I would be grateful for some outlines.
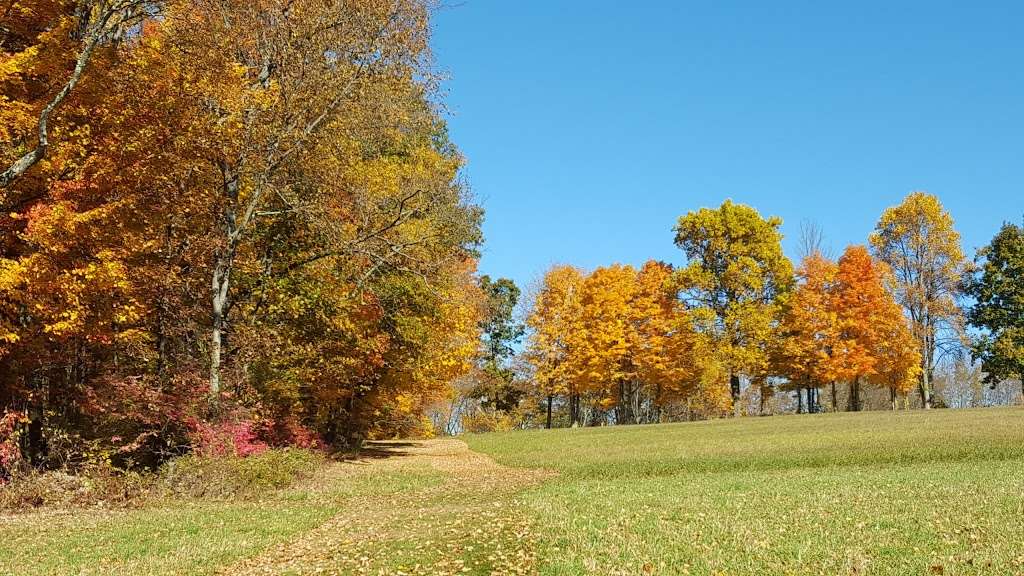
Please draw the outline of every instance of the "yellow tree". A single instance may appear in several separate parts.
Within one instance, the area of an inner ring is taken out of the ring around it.
[[[674,285],[671,266],[658,261],[647,261],[639,271],[636,280],[637,285],[630,306],[632,328],[631,332],[630,355],[638,383],[648,386],[647,395],[654,411],[653,420],[658,421],[664,406],[674,402],[690,402],[699,396],[707,400],[713,400],[704,385],[710,372],[707,359],[710,355],[693,327],[691,318],[678,298]]]
[[[901,204],[884,210],[870,239],[871,244],[878,258],[887,263],[893,272],[896,295],[910,320],[921,356],[921,366],[919,388],[924,409],[931,408],[933,401],[932,381],[937,360],[941,354],[959,346],[963,322],[962,313],[957,303],[967,265],[953,220],[936,196],[922,192],[912,192]]]
[[[607,267],[599,267],[586,277],[582,285],[580,300],[581,309],[580,322],[581,345],[578,349],[581,374],[582,390],[596,399],[602,409],[617,408],[616,418],[619,423],[631,422],[633,416],[623,399],[633,395],[636,373],[631,357],[631,342],[635,342],[634,325],[630,322],[631,306],[636,286],[636,270],[630,266],[615,265]]]
[[[816,251],[803,259],[797,271],[798,284],[787,300],[780,331],[781,337],[776,362],[778,371],[797,387],[816,390],[832,381],[832,369],[831,354],[836,347],[837,329],[837,319],[834,296],[837,268],[835,263]],[[812,411],[815,404],[814,395],[809,393],[808,408]],[[833,387],[833,410],[835,399],[835,392]]]
[[[678,285],[698,330],[713,341],[717,361],[728,375],[734,413],[740,415],[741,377],[752,379],[766,372],[768,353],[781,312],[780,297],[790,290],[793,280],[792,265],[783,253],[781,245],[780,219],[776,217],[764,218],[753,208],[727,200],[717,209],[704,208],[681,217],[675,228],[677,245],[687,256],[687,265],[676,272]]]
[[[576,385],[578,380],[577,343],[581,311],[580,294],[583,282],[583,275],[579,269],[566,265],[557,265],[547,271],[535,296],[527,321],[530,332],[527,343],[526,358],[534,368],[536,382],[547,399],[547,428],[552,427],[552,405],[555,396],[566,396],[569,402],[570,422],[577,423],[578,411],[578,392]]]

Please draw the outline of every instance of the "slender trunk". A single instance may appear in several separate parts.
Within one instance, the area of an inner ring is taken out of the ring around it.
[[[552,426],[552,413],[553,395],[549,394],[547,397],[546,422],[546,428],[551,430]]]
[[[216,258],[212,278],[211,291],[212,315],[210,365],[210,382],[209,393],[212,399],[216,400],[220,393],[222,385],[221,380],[222,351],[226,324],[226,316],[234,249],[230,247]]]
[[[831,388],[831,404],[833,413],[838,411],[836,389],[836,385],[835,381],[830,382]]]
[[[626,424],[626,413],[628,410],[626,403],[624,387],[623,383],[620,382],[618,386],[619,388],[619,400],[615,410],[615,420],[616,424]]]
[[[804,406],[803,401],[803,397],[802,388],[797,388],[796,392],[798,403],[798,408],[797,413],[802,415]]]
[[[734,416],[737,417],[741,416],[740,395],[740,389],[741,387],[739,374],[731,373],[730,376],[730,389],[734,412]]]
[[[654,400],[654,423],[661,423],[661,414],[662,410],[661,405],[661,385],[659,382],[656,386]]]
[[[890,390],[891,396],[891,409],[894,411],[898,410],[897,409],[897,394],[895,388],[891,388]]]
[[[570,416],[570,427],[579,426],[579,399],[578,394],[572,393],[569,400]]]

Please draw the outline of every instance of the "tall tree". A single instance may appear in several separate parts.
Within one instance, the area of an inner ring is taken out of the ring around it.
[[[481,357],[481,370],[486,381],[476,392],[476,396],[484,398],[484,402],[494,410],[511,410],[519,404],[521,394],[512,387],[514,373],[507,363],[515,350],[514,346],[519,342],[525,331],[525,326],[515,319],[515,311],[520,295],[520,290],[512,280],[505,278],[493,280],[485,274],[478,281],[485,300],[485,312],[480,324],[483,346]]]
[[[614,265],[598,268],[585,278],[581,291],[581,308],[580,325],[582,346],[577,348],[579,362],[582,369],[581,378],[583,389],[597,399],[602,410],[615,409],[617,423],[633,423],[634,415],[624,398],[632,397],[636,371],[631,356],[631,342],[635,341],[634,326],[629,320],[636,284],[636,270],[630,266]]]
[[[981,360],[986,382],[992,385],[1007,379],[1019,379],[1024,393],[1024,228],[1005,222],[1000,230],[988,245],[979,250],[980,270],[967,280],[967,291],[976,301],[967,314],[970,324],[984,331],[973,343],[973,358]]]
[[[835,291],[837,265],[814,249],[810,254],[804,257],[796,273],[798,284],[785,303],[776,363],[781,374],[785,376],[798,391],[802,388],[809,390],[808,410],[813,412],[815,404],[813,391],[834,382],[832,355],[837,346],[838,330],[838,320],[836,312]]]
[[[931,408],[933,403],[932,382],[937,362],[943,354],[960,350],[963,319],[958,302],[967,265],[953,220],[936,196],[922,192],[911,192],[901,204],[885,210],[870,238],[875,254],[891,268],[894,274],[897,297],[910,319],[918,343],[922,361],[919,388],[924,409]]]
[[[754,377],[765,371],[773,330],[781,316],[780,297],[789,291],[793,282],[792,264],[783,253],[781,245],[780,219],[776,217],[764,218],[753,208],[727,200],[717,209],[704,208],[681,217],[675,228],[677,245],[687,256],[687,265],[676,273],[684,301],[691,312],[697,329],[711,338],[721,366],[728,373],[734,413],[740,415],[741,376]]]
[[[831,371],[835,379],[848,382],[850,391],[848,409],[855,412],[861,409],[861,385],[870,382],[891,389],[895,407],[895,395],[906,390],[907,383],[917,376],[917,370],[913,365],[921,360],[912,348],[912,336],[900,307],[886,287],[887,266],[872,257],[865,246],[854,245],[847,248],[840,259],[836,275],[835,302],[838,334],[831,357]]]
[[[122,436],[151,446],[184,445],[185,428],[212,416],[207,399],[212,387],[227,419],[243,412],[304,425],[335,439],[390,433],[419,425],[418,410],[442,393],[479,350],[479,299],[473,270],[481,215],[460,183],[461,158],[441,122],[426,56],[426,3],[361,0],[354,2],[184,0],[160,3],[161,14],[119,36],[109,35],[91,56],[87,70],[50,117],[47,154],[5,190],[0,221],[0,401],[5,409],[31,413],[34,438],[44,429],[89,441]],[[73,69],[78,41],[67,35],[80,2],[20,2],[3,10],[0,114],[4,119],[0,157],[13,163],[34,145],[36,115]],[[220,325],[221,363],[215,364],[210,331]],[[224,306],[217,321],[211,297]],[[223,378],[211,387],[214,364]]]
[[[580,294],[583,282],[583,275],[579,269],[565,264],[553,267],[545,273],[527,319],[530,330],[526,353],[528,359],[535,369],[535,377],[542,392],[547,397],[547,428],[552,427],[552,412],[554,396],[566,395],[569,406],[569,421],[577,424],[579,394],[577,386],[579,369],[576,362],[581,311]]]

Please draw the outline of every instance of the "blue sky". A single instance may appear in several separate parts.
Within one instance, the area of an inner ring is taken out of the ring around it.
[[[438,66],[451,76],[446,85],[451,135],[467,157],[466,177],[487,212],[481,272],[528,284],[553,263],[571,263],[587,268],[617,262],[638,264],[651,257],[681,263],[671,229],[680,214],[730,198],[783,218],[787,252],[793,254],[801,220],[816,221],[835,250],[864,241],[883,209],[917,188],[937,194],[954,217],[969,252],[986,243],[1004,220],[1021,222],[1024,203],[1024,2],[909,2],[564,1],[454,0],[435,17],[434,48]]]

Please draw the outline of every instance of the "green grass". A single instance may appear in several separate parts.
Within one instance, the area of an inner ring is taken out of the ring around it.
[[[132,510],[74,510],[62,512],[46,511],[0,516],[0,574],[26,576],[67,574],[84,575],[174,575],[211,574],[235,561],[255,555],[275,544],[285,542],[316,527],[344,509],[356,497],[376,497],[385,502],[390,495],[436,484],[441,477],[432,470],[412,470],[383,477],[357,473],[332,478],[328,486],[315,482],[274,493],[261,500],[223,501],[203,499],[174,499]]]
[[[469,437],[470,446],[509,466],[551,468],[561,475],[522,495],[541,534],[541,574],[967,574],[1024,574],[1024,408],[957,411],[843,414],[744,419],[667,425],[489,434]]]
[[[171,497],[128,510],[72,509],[0,515],[0,575],[159,575],[365,573],[448,574],[533,573],[534,568],[547,575],[603,574],[878,574],[1024,574],[1024,408],[980,410],[787,416],[664,425],[521,432],[468,436],[471,447],[518,471],[499,467],[447,440],[394,458],[321,465],[310,479],[282,489],[272,490],[314,463],[289,453],[246,462],[183,461],[169,478]],[[236,477],[268,488],[252,494],[228,481]],[[230,488],[225,491],[202,486],[205,479]],[[553,470],[557,476],[527,470],[539,468]]]

